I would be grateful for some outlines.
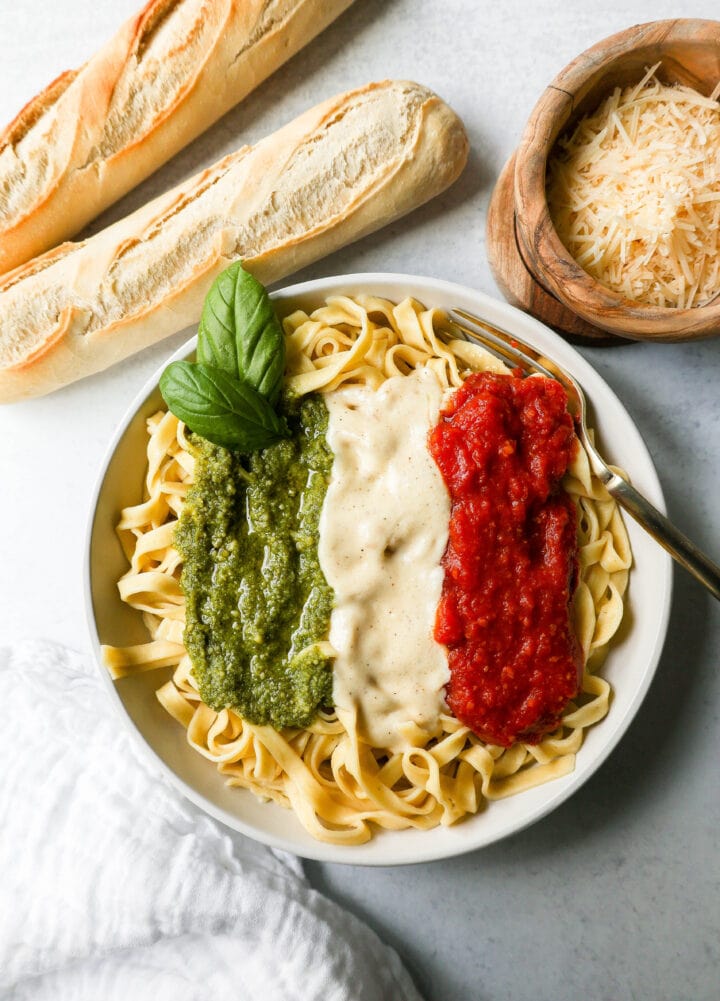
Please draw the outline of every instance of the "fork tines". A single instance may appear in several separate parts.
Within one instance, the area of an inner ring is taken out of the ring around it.
[[[515,335],[493,325],[459,308],[453,308],[448,314],[450,321],[470,338],[478,342],[502,361],[508,361],[530,373],[540,373],[551,379],[557,379],[557,375],[547,369],[536,356],[536,350]]]

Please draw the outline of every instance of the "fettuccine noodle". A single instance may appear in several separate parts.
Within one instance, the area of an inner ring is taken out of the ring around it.
[[[123,511],[117,529],[131,567],[118,584],[122,599],[142,614],[152,641],[134,647],[104,647],[105,660],[115,678],[173,665],[175,674],[156,693],[162,705],[186,730],[190,745],[215,764],[229,783],[293,809],[303,825],[316,839],[337,844],[361,844],[372,836],[372,823],[384,829],[423,828],[451,824],[480,809],[485,801],[502,798],[571,772],[586,729],[607,715],[611,693],[609,683],[596,673],[621,620],[632,554],[617,506],[593,473],[581,446],[563,484],[578,505],[580,579],[574,604],[575,631],[586,660],[580,694],[566,709],[560,727],[536,744],[517,743],[509,748],[488,745],[448,713],[441,717],[442,734],[400,752],[369,746],[359,739],[354,719],[320,713],[309,728],[279,730],[246,722],[232,708],[216,712],[202,703],[183,644],[184,601],[179,582],[182,561],[173,546],[174,527],[193,479],[194,459],[183,425],[169,412],[157,412],[148,421],[148,464],[145,501]],[[503,364],[478,346],[450,337],[442,313],[407,299],[398,305],[376,297],[335,297],[309,315],[299,310],[283,320],[287,341],[287,382],[297,393],[328,392],[348,383],[378,387],[388,378],[428,366],[445,387],[458,387],[470,371],[507,371]]]

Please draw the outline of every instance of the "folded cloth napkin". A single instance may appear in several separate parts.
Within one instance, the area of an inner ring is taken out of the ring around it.
[[[81,655],[41,641],[0,650],[3,715],[0,737],[0,996],[15,1001],[145,1001],[205,1001],[214,997],[269,1001],[421,1001],[397,955],[360,921],[309,887],[298,860],[228,832],[181,798],[162,777],[148,770],[136,754],[94,672]]]

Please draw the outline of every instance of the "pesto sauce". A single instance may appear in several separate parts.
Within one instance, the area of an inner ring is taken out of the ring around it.
[[[216,710],[232,706],[249,722],[283,728],[308,726],[320,706],[332,706],[332,672],[329,659],[313,645],[327,639],[334,594],[323,576],[318,557],[319,520],[334,457],[326,442],[328,411],[320,395],[283,400],[279,408],[287,420],[293,436],[247,457],[193,436],[197,470],[175,533],[175,544],[183,559],[181,586],[186,600],[185,642],[204,703]]]

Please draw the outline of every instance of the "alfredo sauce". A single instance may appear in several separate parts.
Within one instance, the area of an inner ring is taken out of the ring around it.
[[[333,697],[338,714],[356,713],[359,735],[374,746],[403,750],[421,736],[438,731],[440,714],[445,709],[444,688],[449,678],[446,648],[433,639],[434,622],[443,583],[441,560],[447,544],[451,500],[428,448],[427,435],[437,421],[444,393],[432,370],[424,369],[411,375],[390,378],[377,391],[364,386],[345,388],[324,397],[329,410],[328,443],[334,454],[334,463],[320,521],[319,559],[322,570],[335,595],[329,639],[335,650]]]

